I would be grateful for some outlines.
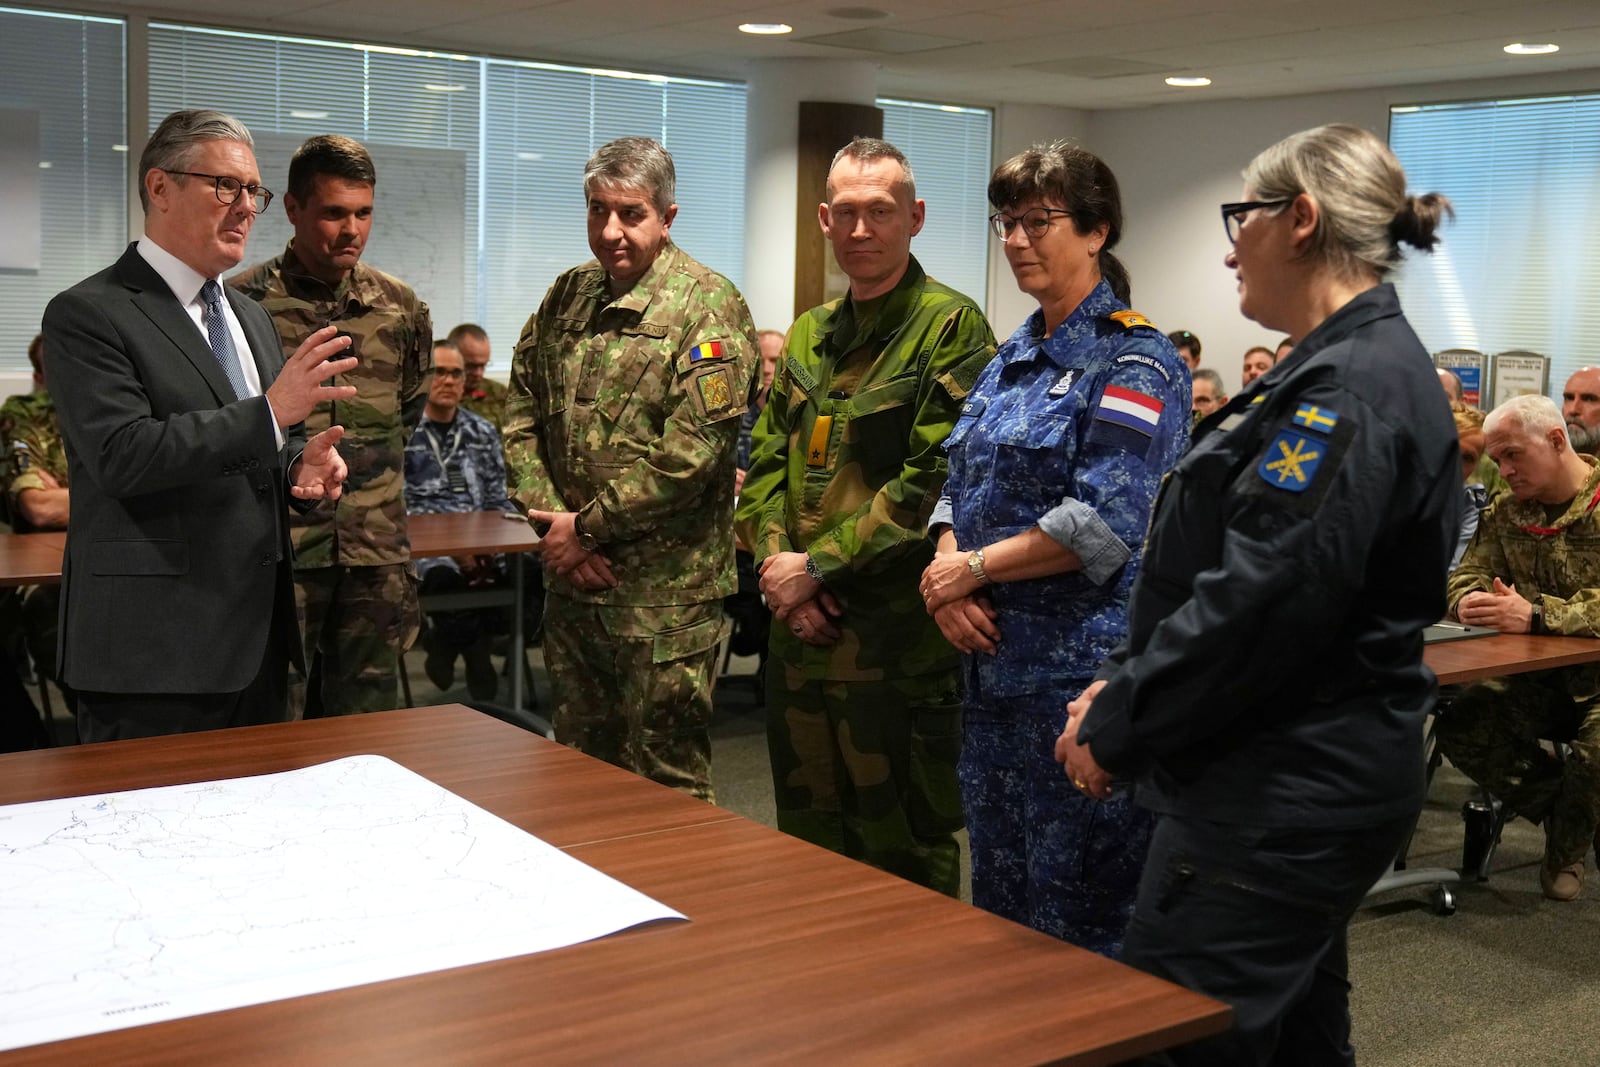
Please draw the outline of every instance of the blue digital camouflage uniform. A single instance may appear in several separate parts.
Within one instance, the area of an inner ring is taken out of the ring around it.
[[[490,420],[458,406],[455,418],[446,425],[424,418],[405,447],[405,497],[407,514],[456,513],[483,511],[521,511],[507,496],[506,475],[500,433]],[[430,621],[446,647],[460,649],[470,646],[491,627],[497,608],[431,612]],[[416,565],[423,593],[463,590],[469,586],[457,560],[447,555],[418,559]],[[451,485],[451,471],[459,473],[458,488]]]
[[[1132,804],[1127,788],[1101,803],[1075,790],[1053,755],[1055,741],[1066,723],[1066,704],[1088,685],[1103,658],[1125,637],[1128,600],[1155,496],[1162,478],[1188,445],[1190,376],[1166,336],[1118,302],[1104,281],[1046,338],[1042,313],[1037,311],[1003,344],[970,393],[947,444],[950,476],[932,524],[950,523],[960,549],[975,550],[1037,526],[1083,561],[1082,571],[990,586],[1001,637],[994,655],[966,655],[963,662],[964,722],[960,777],[971,845],[973,904],[1110,957],[1119,955],[1155,818]]]
[[[765,713],[779,829],[954,896],[959,892],[959,850],[953,833],[963,825],[955,769],[960,745],[958,656],[923,607],[917,584],[934,551],[925,529],[945,480],[942,446],[972,385],[995,351],[989,324],[970,299],[926,276],[914,257],[892,292],[864,303],[842,298],[812,309],[793,324],[768,402],[753,431],[753,455],[736,514],[737,528],[758,562],[781,551],[805,551],[844,606],[840,640],[829,649],[805,645],[785,626],[771,627]]]

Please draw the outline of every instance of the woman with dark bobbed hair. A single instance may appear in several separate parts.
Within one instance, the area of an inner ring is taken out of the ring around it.
[[[1422,630],[1444,612],[1444,579],[1458,533],[1461,491],[1457,437],[1428,354],[1402,315],[1394,290],[1381,280],[1400,259],[1400,242],[1429,251],[1448,201],[1407,195],[1403,171],[1385,144],[1366,130],[1337,124],[1297,133],[1262,153],[1245,169],[1243,200],[1222,207],[1243,314],[1296,342],[1286,358],[1194,429],[1194,445],[1176,467],[1157,505],[1131,605],[1128,636],[1070,711],[1056,754],[1087,795],[1109,796],[1111,776],[1136,775],[1138,801],[1158,815],[1125,951],[1125,962],[1230,1003],[1235,1024],[1231,1033],[1176,1050],[1158,1063],[1350,1065],[1345,931],[1351,913],[1396,854],[1423,800],[1423,721],[1434,703],[1435,679],[1422,662]]]
[[[1084,797],[1063,778],[1053,759],[1053,745],[1066,721],[1066,703],[1090,682],[1099,663],[1125,635],[1128,596],[1159,481],[1186,447],[1190,407],[1189,374],[1167,338],[1127,306],[1130,279],[1111,251],[1121,235],[1122,213],[1116,180],[1101,159],[1063,141],[1027,150],[997,167],[989,186],[991,221],[1019,285],[1040,306],[999,349],[974,385],[946,445],[950,478],[930,524],[939,550],[921,579],[925,603],[949,640],[963,652],[963,749],[958,769],[971,846],[973,902],[980,907],[1111,957],[1119,954],[1154,821],[1121,791],[1103,802]]]

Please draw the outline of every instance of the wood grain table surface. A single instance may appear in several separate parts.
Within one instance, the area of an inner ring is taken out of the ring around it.
[[[807,1062],[822,1064],[1107,1064],[1223,1030],[1229,1022],[1225,1006],[636,777],[459,705],[0,756],[0,804],[276,772],[361,753],[382,754],[687,915],[691,922],[657,924],[548,952],[0,1053],[0,1065],[433,1064],[737,1064]]]

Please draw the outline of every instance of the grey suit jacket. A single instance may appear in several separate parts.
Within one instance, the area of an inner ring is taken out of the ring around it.
[[[53,298],[44,314],[46,372],[69,452],[72,498],[64,568],[58,663],[65,682],[76,689],[120,693],[231,693],[244,689],[258,673],[271,625],[281,626],[290,652],[299,662],[301,642],[295,630],[286,518],[287,468],[305,444],[300,426],[286,432],[284,449],[276,448],[270,407],[264,396],[237,401],[207,341],[156,271],[130,246],[117,263]],[[264,388],[273,381],[283,365],[282,349],[268,316],[256,304],[224,287],[249,343]]]

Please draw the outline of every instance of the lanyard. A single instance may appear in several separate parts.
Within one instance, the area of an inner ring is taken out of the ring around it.
[[[461,427],[458,419],[449,435],[449,451],[441,454],[440,442],[429,426],[424,426],[424,432],[431,450],[442,470],[448,471],[450,461],[459,449],[461,434]]]

